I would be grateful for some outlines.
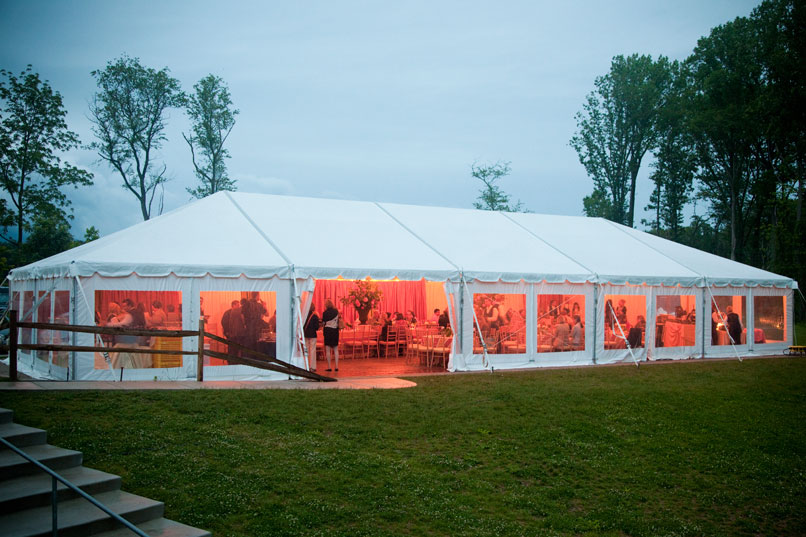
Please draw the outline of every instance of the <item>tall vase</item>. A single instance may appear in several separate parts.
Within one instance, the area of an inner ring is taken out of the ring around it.
[[[368,318],[369,310],[365,309],[357,309],[358,316],[359,318],[360,324],[366,324]]]

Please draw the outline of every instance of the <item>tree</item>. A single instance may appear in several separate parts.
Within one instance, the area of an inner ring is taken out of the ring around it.
[[[756,172],[753,146],[758,142],[765,119],[757,113],[762,93],[762,77],[755,30],[750,20],[738,17],[733,21],[714,28],[709,36],[701,38],[687,62],[691,75],[689,86],[691,95],[687,110],[689,128],[694,141],[699,169],[700,197],[712,201],[712,210],[722,211],[730,227],[730,259],[744,261],[744,246],[749,230],[746,224],[754,207],[754,181],[758,176]]]
[[[23,246],[23,233],[32,229],[35,215],[40,214],[54,215],[62,220],[72,218],[68,213],[70,202],[61,188],[68,186],[78,187],[92,185],[92,174],[61,161],[59,153],[80,146],[78,136],[67,128],[61,94],[53,90],[47,81],[42,81],[29,65],[18,77],[4,70],[0,70],[0,100],[2,107],[0,114],[0,181],[8,199],[0,199],[0,220],[5,231],[0,237],[16,250]],[[15,231],[11,234],[7,233],[10,227]]]
[[[663,230],[667,236],[673,240],[680,240],[683,223],[683,209],[690,201],[697,167],[693,141],[687,129],[685,114],[684,98],[686,89],[686,78],[683,74],[682,66],[675,61],[669,66],[673,81],[663,108],[659,110],[656,126],[658,137],[655,152],[656,160],[651,165],[654,170],[650,177],[656,186],[650,197],[650,203],[646,209],[655,211],[655,220],[651,222],[643,221],[643,223],[653,225],[658,235]]]
[[[91,72],[99,88],[90,106],[91,119],[95,125],[93,130],[98,140],[89,146],[122,177],[124,188],[130,191],[138,200],[143,218],[147,221],[151,216],[153,200],[158,188],[166,182],[166,165],[160,167],[154,163],[154,153],[159,150],[165,140],[165,113],[169,108],[183,106],[184,95],[177,80],[169,76],[169,71],[166,67],[159,71],[142,66],[137,58],[124,57],[108,63],[105,69]]]
[[[662,105],[670,80],[668,60],[662,56],[655,62],[650,56],[636,54],[625,58],[619,55],[613,58],[609,74],[596,78],[594,92],[589,94],[581,112],[576,114],[577,131],[570,141],[586,171],[594,182],[594,198],[587,200],[586,209],[594,208],[613,221],[632,227],[634,222],[636,182],[643,156],[655,146],[657,135],[655,124],[658,111]]]
[[[520,200],[513,205],[510,205],[510,196],[503,191],[495,183],[500,179],[508,175],[511,171],[510,162],[498,162],[488,165],[478,165],[475,163],[471,165],[471,175],[482,182],[485,186],[479,191],[478,200],[473,205],[476,209],[497,211],[520,212],[528,212],[524,207]]]
[[[182,134],[190,148],[195,172],[200,184],[197,188],[186,190],[196,198],[202,198],[219,191],[235,191],[235,181],[227,177],[225,159],[229,158],[229,152],[223,147],[235,123],[235,116],[240,112],[233,108],[228,88],[222,79],[211,74],[198,82],[194,87],[195,93],[189,96],[187,104],[187,113],[192,122],[191,135]]]

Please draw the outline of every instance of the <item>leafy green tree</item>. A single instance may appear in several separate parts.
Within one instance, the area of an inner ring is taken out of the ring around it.
[[[190,147],[195,173],[200,183],[198,187],[186,190],[196,198],[201,198],[220,191],[236,191],[235,182],[227,176],[225,160],[230,156],[224,145],[235,123],[235,117],[240,112],[233,107],[228,88],[222,79],[211,74],[198,82],[194,87],[195,92],[188,97],[187,113],[192,122],[191,134],[183,136]]]
[[[23,258],[19,260],[26,264],[49,257],[74,247],[76,243],[71,233],[69,222],[57,214],[46,214],[39,214],[35,217],[31,231],[26,238],[23,248]]]
[[[636,182],[643,158],[656,144],[657,136],[656,123],[658,111],[662,106],[670,79],[668,59],[662,56],[655,62],[649,55],[633,55],[628,57],[618,56],[613,58],[609,73],[595,80],[595,90],[588,95],[582,111],[576,114],[577,131],[570,141],[586,171],[594,183],[594,193],[585,204],[586,211],[595,209],[601,216],[632,227],[634,222]]]
[[[143,219],[148,220],[151,216],[155,194],[167,180],[165,164],[159,165],[154,160],[155,154],[166,139],[164,132],[166,111],[173,107],[181,107],[184,103],[184,95],[177,80],[170,76],[167,67],[158,71],[141,65],[138,59],[124,55],[101,70],[91,71],[99,89],[90,105],[91,119],[95,125],[93,131],[98,139],[89,146],[122,177],[124,187],[138,199]]]
[[[610,219],[615,221],[613,217],[613,205],[611,199],[606,191],[602,188],[598,186],[594,186],[594,190],[590,195],[583,197],[583,210],[586,216],[591,217],[598,217]]]
[[[98,230],[95,226],[91,226],[85,229],[84,239],[80,241],[75,241],[78,243],[75,246],[86,243],[96,240],[100,238],[100,234]]]
[[[482,182],[484,186],[481,189],[477,198],[478,201],[474,202],[474,208],[484,210],[516,212],[529,212],[524,208],[520,199],[516,204],[511,204],[510,196],[503,191],[496,183],[500,179],[507,176],[511,171],[510,162],[498,162],[488,165],[477,165],[475,162],[471,167],[471,175]]]
[[[673,80],[664,105],[658,112],[656,127],[658,135],[655,151],[656,160],[651,164],[653,171],[650,178],[656,186],[650,197],[650,203],[645,209],[655,211],[655,220],[642,222],[655,228],[655,232],[677,241],[682,238],[683,208],[691,201],[694,180],[697,169],[697,162],[692,139],[688,131],[685,116],[685,106],[686,78],[679,63],[673,62],[669,65]]]
[[[730,259],[744,260],[744,245],[749,229],[746,224],[754,205],[753,183],[756,178],[753,145],[758,142],[763,120],[757,113],[762,93],[762,74],[759,62],[755,30],[750,20],[742,17],[714,28],[709,36],[701,38],[687,62],[691,75],[689,86],[691,94],[688,110],[688,123],[696,150],[699,169],[700,197],[712,201],[712,210],[721,211],[730,226]]]
[[[33,228],[34,218],[39,214],[53,215],[63,220],[69,218],[70,202],[62,189],[70,186],[75,187],[92,185],[92,174],[62,161],[60,153],[80,146],[78,136],[67,128],[66,115],[61,96],[29,66],[18,77],[5,70],[0,71],[0,103],[0,182],[7,198],[0,200],[0,220],[5,231],[0,237],[14,249],[19,249],[23,244],[23,234]]]
[[[753,225],[764,232],[749,234],[753,256],[751,262],[763,262],[773,271],[791,275],[802,281],[806,276],[806,225],[803,212],[803,203],[806,196],[806,111],[803,105],[806,99],[806,4],[797,0],[767,0],[759,5],[749,17],[757,36],[759,51],[758,55],[764,85],[757,105],[762,128],[761,134],[754,145],[754,155],[761,172],[753,195],[759,199],[759,209]]]

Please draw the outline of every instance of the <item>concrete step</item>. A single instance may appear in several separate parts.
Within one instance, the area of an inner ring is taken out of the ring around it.
[[[137,524],[137,527],[151,537],[211,537],[211,533],[200,529],[189,526],[164,518],[159,518],[142,524]],[[120,528],[120,529],[99,533],[96,537],[132,537],[134,534],[127,528]]]
[[[50,468],[57,471],[81,465],[83,456],[81,452],[61,448],[47,444],[30,446],[23,449],[29,456]],[[5,480],[24,475],[43,472],[39,468],[11,450],[0,450],[0,479]]]
[[[22,447],[45,444],[47,440],[47,435],[46,431],[14,423],[0,423],[0,436],[12,444],[18,447]],[[0,449],[9,449],[4,445],[0,444]]]
[[[58,533],[60,537],[85,536],[115,529],[119,525],[116,521],[83,498],[79,498],[58,503]],[[161,517],[164,513],[164,503],[120,491],[112,491],[98,494],[95,498],[110,509],[132,523],[139,524]],[[0,516],[0,527],[5,537],[44,537],[52,534],[51,506],[38,507]]]
[[[0,515],[41,506],[49,506],[51,501],[52,479],[50,475],[43,472],[0,481]],[[121,489],[121,478],[115,475],[81,466],[58,471],[60,475],[90,495]],[[57,497],[60,502],[79,497],[79,495],[61,482],[57,482]]]
[[[13,421],[13,411],[8,409],[2,408],[0,408],[0,423],[9,423]]]

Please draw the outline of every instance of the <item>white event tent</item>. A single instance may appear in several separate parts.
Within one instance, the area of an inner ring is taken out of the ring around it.
[[[178,293],[177,321],[184,329],[197,330],[203,292],[271,293],[276,307],[276,357],[305,367],[300,341],[302,320],[318,284],[324,280],[424,281],[441,283],[454,335],[448,369],[452,371],[614,363],[624,361],[701,358],[777,353],[792,344],[794,280],[691,248],[602,219],[253,194],[221,192],[84,245],[12,271],[9,277],[13,305],[23,319],[93,325],[108,296],[117,298],[128,292]],[[90,353],[74,353],[61,357],[41,352],[21,356],[20,369],[39,377],[84,380],[116,379],[118,372]],[[522,317],[523,329],[507,352],[503,342],[485,346],[484,307],[478,308],[484,296],[502,303],[510,301]],[[195,357],[185,357],[181,364],[126,368],[126,379],[186,379],[195,376]],[[205,379],[256,379],[287,378],[279,374],[238,364],[205,368]],[[557,344],[556,321],[561,314],[571,326],[580,317],[576,344]],[[722,327],[726,308],[739,314],[744,331],[740,340],[729,339]],[[75,334],[72,344],[93,345],[91,334]],[[22,338],[55,341],[59,335],[34,333]],[[629,327],[638,328],[639,334],[628,343]],[[195,341],[186,340],[187,349],[195,348]],[[675,320],[674,309],[686,315]]]

